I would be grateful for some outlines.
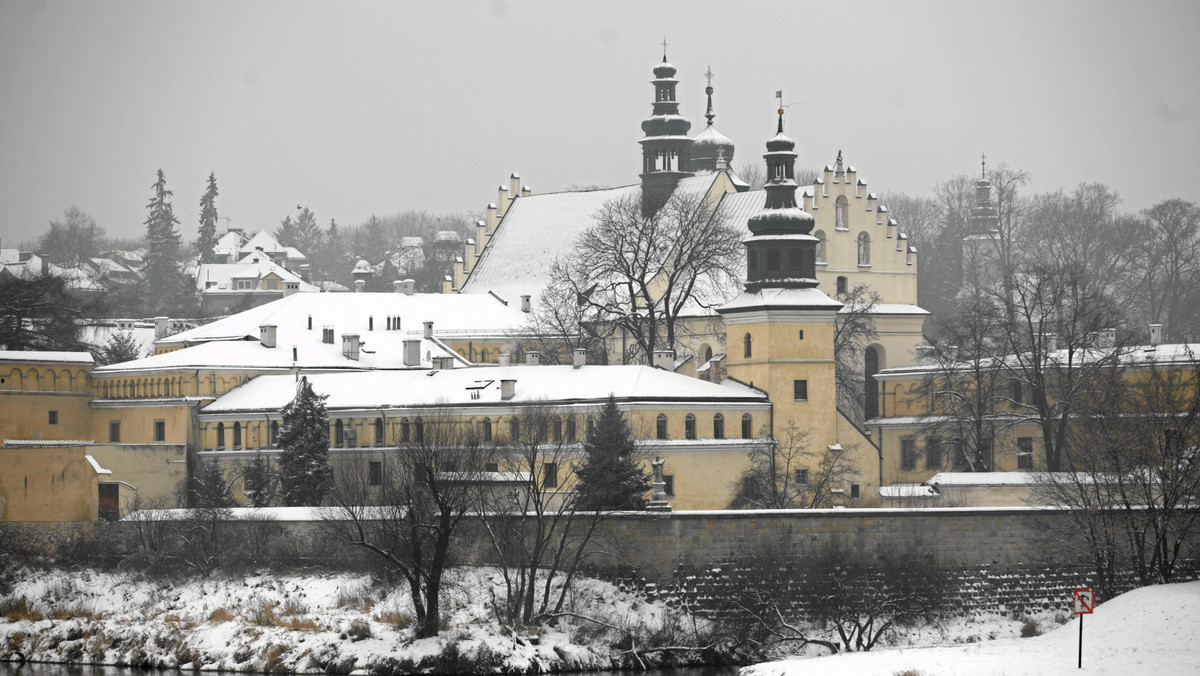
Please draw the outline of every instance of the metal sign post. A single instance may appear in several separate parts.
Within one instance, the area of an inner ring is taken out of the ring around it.
[[[1095,604],[1095,594],[1093,588],[1073,589],[1074,614],[1079,616],[1079,630],[1078,657],[1077,668],[1082,669],[1083,614],[1092,614]]]

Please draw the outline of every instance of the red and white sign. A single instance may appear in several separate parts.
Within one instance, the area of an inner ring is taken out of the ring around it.
[[[1094,589],[1075,589],[1072,591],[1074,600],[1074,614],[1078,615],[1087,614],[1092,614],[1095,604],[1095,596]]]

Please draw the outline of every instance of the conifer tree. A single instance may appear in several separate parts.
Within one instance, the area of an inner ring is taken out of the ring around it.
[[[636,447],[629,424],[616,405],[615,398],[610,395],[584,445],[585,460],[577,471],[578,482],[577,491],[578,508],[583,511],[634,510],[645,508],[645,494],[650,486],[650,478],[638,462]]]
[[[218,213],[215,202],[218,192],[215,176],[215,172],[210,172],[207,188],[200,202],[200,224],[198,233],[197,248],[202,263],[212,263],[215,259],[214,248],[217,242],[216,231],[216,226],[218,218]]]
[[[296,397],[283,410],[279,441],[282,451],[279,458],[281,491],[286,506],[319,505],[330,486],[333,472],[328,463],[329,436],[329,424],[324,402],[328,395],[317,395],[306,378],[302,377],[297,387]]]
[[[166,186],[164,171],[159,169],[156,182],[153,186],[154,194],[147,206],[149,213],[145,223],[147,227],[147,251],[143,270],[148,291],[147,306],[154,312],[172,311],[177,309],[183,289],[183,276],[179,269],[180,236],[175,227],[179,222],[175,216],[169,199],[173,194]]]

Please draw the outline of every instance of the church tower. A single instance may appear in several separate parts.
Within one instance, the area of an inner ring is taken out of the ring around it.
[[[707,107],[705,116],[707,120],[707,127],[694,137],[691,152],[691,170],[695,172],[717,170],[718,160],[723,158],[727,166],[731,166],[735,150],[734,143],[713,126],[715,115],[713,111],[713,93],[712,80],[713,74],[710,67],[705,74],[708,84],[705,90],[707,97]]]
[[[819,289],[814,266],[819,239],[812,235],[814,219],[797,204],[794,175],[795,143],[783,133],[783,108],[779,108],[778,133],[767,142],[767,174],[765,206],[747,222],[751,235],[743,240],[747,254],[747,280],[744,292],[716,310],[724,317],[727,333],[727,375],[767,391],[774,407],[774,434],[793,421],[800,430],[810,430],[809,446],[818,451],[837,444],[837,407],[834,349],[835,319],[842,305]]]
[[[645,135],[640,141],[643,155],[643,166],[641,176],[644,203],[648,206],[663,204],[681,179],[693,175],[690,170],[692,139],[687,135],[691,125],[689,121],[679,114],[679,105],[676,99],[676,68],[666,61],[665,40],[663,61],[653,71],[655,78],[651,82],[654,87],[655,95],[652,115],[642,122],[641,127]]]
[[[968,231],[962,241],[962,273],[963,283],[958,298],[973,295],[983,290],[992,288],[1000,281],[999,248],[999,216],[992,199],[992,185],[986,177],[985,155],[981,160],[981,177],[976,183],[975,202],[968,217]]]

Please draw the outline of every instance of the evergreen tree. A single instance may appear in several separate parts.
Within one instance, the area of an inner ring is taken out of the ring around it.
[[[218,192],[215,176],[215,172],[211,172],[208,181],[208,186],[200,202],[200,221],[199,234],[196,246],[202,263],[213,263],[215,258],[214,249],[217,242],[216,231],[216,226],[218,218],[218,213],[215,202]]]
[[[629,424],[618,408],[614,398],[610,395],[584,445],[585,460],[577,471],[578,483],[577,492],[578,508],[582,511],[633,510],[645,508],[645,493],[650,489],[650,478],[638,462],[635,444]]]
[[[113,334],[105,345],[96,350],[93,355],[97,365],[106,365],[137,360],[142,356],[138,343],[130,332],[122,331]]]
[[[328,462],[329,436],[329,425],[324,402],[328,395],[316,395],[306,377],[301,377],[295,398],[282,411],[283,422],[280,430],[279,444],[282,449],[279,459],[281,490],[286,506],[319,505],[331,484],[332,472]]]
[[[200,463],[192,482],[192,499],[189,503],[194,507],[200,509],[227,509],[236,505],[223,470],[217,461],[214,460],[206,463]]]
[[[256,454],[255,459],[246,466],[243,475],[243,481],[246,493],[253,507],[267,507],[271,505],[278,493],[279,483],[279,476],[262,454]]]
[[[175,216],[169,199],[173,194],[166,186],[164,171],[157,171],[157,180],[153,186],[154,194],[147,206],[149,214],[145,222],[147,229],[147,251],[143,270],[149,295],[147,305],[152,312],[167,312],[176,310],[179,306],[184,286],[179,266],[180,252],[180,236],[175,227],[179,222]]]

